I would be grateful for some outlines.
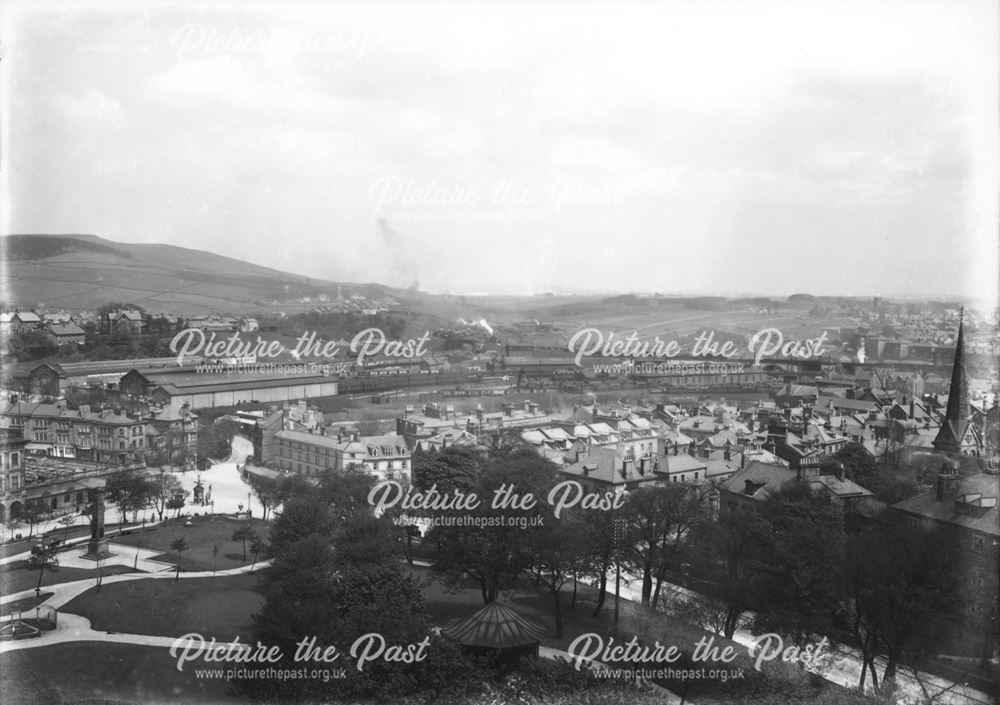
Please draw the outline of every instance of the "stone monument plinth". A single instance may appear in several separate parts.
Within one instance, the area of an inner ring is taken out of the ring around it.
[[[103,489],[96,489],[89,492],[91,516],[90,515],[91,536],[87,545],[87,550],[82,556],[83,558],[97,561],[105,559],[114,555],[109,550],[109,540],[105,537]]]

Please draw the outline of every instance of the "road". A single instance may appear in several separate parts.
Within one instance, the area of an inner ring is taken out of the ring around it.
[[[189,504],[181,511],[189,513],[234,513],[242,509],[250,508],[254,516],[262,516],[262,506],[252,495],[249,487],[241,478],[237,465],[242,463],[253,454],[252,442],[240,435],[233,438],[231,455],[204,472],[178,470],[173,472],[189,495],[189,503],[194,495],[194,488],[200,477],[207,491],[210,487],[215,507]],[[33,535],[43,534],[52,531],[65,531],[67,527],[57,518],[38,523],[32,531]],[[121,517],[117,507],[106,505],[105,520],[108,524],[120,524]],[[21,533],[25,537],[29,532],[28,524],[16,524],[7,529],[3,538]],[[71,515],[73,522],[70,527],[86,527],[89,523],[89,517],[81,515]],[[156,518],[156,513],[150,508],[138,514],[139,521],[145,518],[149,523]],[[126,521],[131,522],[131,514]]]
[[[955,685],[945,679],[926,673],[918,672],[919,680],[909,672],[901,669],[897,675],[898,692],[896,701],[899,705],[914,704],[925,702],[921,681],[931,696],[940,694],[934,702],[941,705],[996,705],[996,700],[991,695],[965,685]],[[833,644],[828,649],[829,657],[821,660],[816,672],[827,680],[847,688],[856,688],[860,680],[862,659],[858,652],[848,645]],[[640,576],[630,575],[622,572],[621,597],[640,603],[642,581]],[[753,649],[761,638],[744,629],[738,629],[732,639],[746,648],[751,655],[755,653]],[[663,588],[683,596],[695,596],[694,591],[669,583],[663,583]],[[886,665],[884,659],[876,658],[880,674]],[[608,577],[608,586],[614,586],[614,574]],[[871,689],[870,677],[865,687]]]

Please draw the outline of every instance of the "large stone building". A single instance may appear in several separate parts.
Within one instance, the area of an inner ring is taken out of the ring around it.
[[[333,378],[320,374],[283,374],[281,369],[269,374],[202,374],[189,369],[141,370],[135,369],[122,376],[119,383],[121,392],[130,396],[148,399],[157,404],[180,407],[186,403],[191,409],[232,406],[245,402],[275,403],[338,395],[338,383]]]
[[[263,460],[280,469],[296,473],[308,477],[315,477],[329,470],[339,471],[358,469],[380,480],[394,480],[409,484],[411,477],[411,455],[402,436],[394,435],[337,437],[299,431],[284,430],[274,433],[273,455]]]
[[[0,523],[20,516],[24,504],[25,492],[24,453],[28,443],[19,429],[0,429]]]
[[[961,478],[954,464],[945,461],[938,476],[936,489],[892,505],[890,510],[914,530],[942,532],[951,539],[958,556],[958,569],[961,573],[962,594],[957,607],[950,615],[951,628],[945,627],[967,653],[987,657],[996,655],[1000,630],[1000,582],[1000,517],[997,506],[1000,495],[1000,477],[994,470]]]

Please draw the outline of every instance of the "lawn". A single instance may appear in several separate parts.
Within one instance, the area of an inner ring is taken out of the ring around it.
[[[110,537],[113,542],[163,552],[154,559],[176,564],[178,554],[170,548],[170,543],[179,538],[184,538],[189,547],[181,556],[181,571],[225,570],[251,564],[254,558],[250,551],[250,541],[247,542],[246,560],[244,560],[242,542],[231,541],[234,530],[242,526],[248,526],[266,540],[269,532],[269,526],[259,519],[239,520],[229,516],[218,514],[211,516],[196,516],[192,518],[193,526],[185,527],[183,520],[174,519],[150,529],[136,530],[126,535]],[[213,556],[213,545],[218,545],[218,554]],[[258,560],[263,560],[266,556],[262,554]]]
[[[27,568],[28,560],[22,560],[0,566],[0,594],[6,595],[35,588],[38,582],[38,570]],[[51,585],[85,579],[96,579],[97,569],[87,569],[63,567],[52,568],[47,568],[42,579],[42,590]],[[104,567],[103,572],[105,576],[123,573],[134,572],[130,566],[113,565]],[[80,551],[79,546],[72,550]]]
[[[249,632],[251,615],[259,610],[263,603],[263,597],[257,592],[258,575],[238,575],[210,578],[137,580],[103,585],[100,594],[93,588],[62,606],[62,611],[87,617],[96,630],[167,636],[181,636],[190,632],[200,633],[207,639],[214,637],[220,641],[230,641],[239,635],[245,635]]]
[[[165,703],[219,705],[238,705],[249,701],[241,697],[230,695],[228,682],[221,679],[197,679],[190,665],[182,672],[178,672],[167,648],[96,642],[52,645],[0,654],[0,692],[4,703],[23,705],[111,705],[160,705]]]
[[[38,596],[34,595],[24,598],[0,605],[0,617],[5,617],[22,613],[26,617],[30,616],[33,612],[35,606],[47,600],[53,593],[44,591]]]

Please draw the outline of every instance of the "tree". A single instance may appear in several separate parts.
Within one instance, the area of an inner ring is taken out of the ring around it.
[[[196,448],[197,455],[201,458],[213,458],[220,459],[228,457],[231,453],[231,445],[233,437],[239,433],[239,427],[233,422],[227,419],[218,419],[213,423],[204,423],[199,425],[199,433]]]
[[[354,423],[354,426],[360,436],[376,436],[382,434],[382,424],[380,421],[372,419],[363,419]]]
[[[764,523],[756,592],[757,626],[764,631],[771,631],[802,640],[827,629],[835,622],[837,606],[843,594],[843,573],[845,542],[843,515],[841,509],[812,495],[807,487],[798,485],[761,504],[759,511]]]
[[[259,535],[254,535],[250,542],[250,551],[253,556],[253,560],[249,572],[252,574],[257,561],[261,553],[263,553],[265,549],[265,543],[263,537]]]
[[[219,552],[221,544],[217,543],[213,543],[212,547],[213,563],[213,576],[216,572],[217,560],[217,556]]]
[[[561,593],[563,587],[577,575],[588,553],[587,536],[583,529],[589,521],[588,510],[575,511],[571,509],[561,514],[558,519],[547,518],[545,526],[531,532],[531,541],[530,550],[532,559],[531,568],[532,573],[547,590],[553,601],[556,634],[556,638],[562,638],[564,625],[562,612]]]
[[[629,541],[625,548],[625,559],[641,572],[642,582],[642,601],[644,605],[654,604],[658,599],[661,586],[670,568],[677,565],[684,542],[692,526],[706,515],[707,509],[707,490],[701,487],[684,483],[645,486],[629,494],[624,510],[623,516],[628,527]]]
[[[402,550],[394,523],[389,516],[375,517],[370,514],[360,516],[340,525],[334,536],[336,546],[338,561],[360,565],[389,563],[394,564],[398,562],[401,556]]]
[[[29,533],[27,538],[31,539],[34,527],[44,519],[45,514],[38,505],[29,504],[23,509],[22,519],[28,523],[29,529]]]
[[[514,428],[501,428],[486,434],[486,447],[490,457],[502,459],[511,456],[525,448],[525,444],[518,429]]]
[[[52,337],[41,331],[28,330],[15,333],[8,336],[6,342],[7,354],[21,361],[39,360],[55,355],[58,351],[58,346]]]
[[[179,517],[181,509],[185,506],[187,495],[190,493],[186,490],[176,492],[167,500],[166,509],[175,511],[175,518]]]
[[[314,494],[296,497],[286,502],[282,510],[275,518],[269,534],[272,552],[276,556],[283,554],[286,548],[306,537],[315,535],[329,540],[340,523],[335,511],[321,498]]]
[[[319,486],[311,491],[328,504],[332,512],[338,517],[339,521],[348,522],[354,518],[372,514],[372,508],[368,501],[368,495],[375,482],[373,477],[359,470],[349,470],[341,472],[328,472],[321,477]]]
[[[397,561],[374,562],[350,549],[357,536],[308,534],[287,543],[280,553],[276,553],[272,568],[261,577],[261,589],[266,602],[253,619],[252,639],[280,647],[284,653],[294,653],[302,638],[315,639],[317,644],[337,645],[345,655],[350,644],[363,635],[377,633],[389,644],[418,644],[428,639],[427,660],[411,664],[369,663],[360,671],[352,671],[352,678],[324,682],[314,679],[280,681],[267,679],[234,682],[239,689],[259,699],[282,701],[336,700],[415,692],[427,689],[442,691],[484,676],[454,645],[442,641],[431,644],[424,605],[417,580],[403,573]],[[295,499],[285,508],[286,512],[300,501]]]
[[[543,512],[541,500],[531,510],[493,509],[491,504],[496,492],[505,486],[510,487],[520,496],[532,495],[543,500],[555,482],[556,473],[553,464],[530,449],[521,449],[509,455],[491,459],[485,466],[476,485],[476,493],[481,501],[476,509],[463,513],[483,519],[472,526],[440,525],[433,528],[428,537],[435,545],[436,557],[434,567],[449,583],[456,583],[466,576],[479,584],[484,604],[495,600],[500,590],[512,587],[516,581],[532,564],[531,533],[538,527],[532,525],[533,517]],[[498,513],[503,514],[506,521],[494,521]],[[457,512],[447,511],[440,514],[449,515]]]
[[[597,601],[592,616],[596,617],[600,612],[606,600],[608,575],[615,563],[616,556],[619,552],[619,534],[615,532],[616,523],[623,524],[615,512],[602,512],[593,513],[580,529],[586,551],[581,557],[578,570],[581,575],[597,579]]]
[[[954,606],[960,595],[960,552],[953,544],[952,537],[921,529],[910,529],[899,523],[860,533],[849,540],[847,554],[847,581],[850,598],[844,619],[862,653],[863,667],[860,684],[862,688],[869,674],[876,689],[879,685],[874,656],[880,653],[887,659],[882,678],[883,683],[893,680],[904,651],[914,643],[918,627],[929,618]]]
[[[450,493],[455,489],[467,493],[473,491],[481,460],[479,454],[469,449],[451,447],[439,452],[434,451],[414,453],[413,462],[413,485],[419,489],[427,490],[434,486],[441,492]]]
[[[241,525],[234,530],[230,539],[235,542],[242,542],[243,554],[243,560],[246,561],[247,543],[248,541],[252,541],[257,535],[249,525]]]
[[[263,508],[262,520],[266,522],[271,511],[280,504],[281,498],[281,491],[280,482],[276,479],[254,474],[255,473],[247,473],[247,479],[248,483],[255,496],[261,504]]]
[[[172,498],[184,492],[180,480],[174,475],[161,471],[158,475],[154,476],[149,482],[149,489],[150,499],[154,508],[157,512],[160,521],[162,521],[164,513],[169,508],[168,505]]]
[[[868,488],[878,470],[878,464],[874,456],[860,443],[849,443],[836,452],[829,460],[829,464],[841,463],[845,470],[847,477],[862,486]]]
[[[189,546],[185,539],[182,537],[171,542],[170,549],[178,553],[178,561],[176,570],[175,581],[179,579],[179,575],[181,568],[182,553],[187,550]]]
[[[751,607],[752,597],[757,591],[755,584],[758,574],[759,556],[766,537],[767,524],[757,511],[721,513],[717,520],[706,519],[700,522],[692,533],[691,569],[693,574],[706,583],[710,592],[718,598],[721,615],[714,615],[715,605],[710,601],[700,601],[692,607],[713,627],[717,622],[719,632],[727,638],[731,639],[745,610]]]
[[[58,566],[59,560],[56,554],[56,549],[51,545],[39,544],[32,547],[28,562],[28,568],[39,569],[39,575],[35,590],[37,595],[40,595],[42,580],[46,568],[53,570]]]
[[[122,523],[124,524],[128,510],[135,513],[148,506],[153,494],[152,484],[146,477],[134,469],[126,468],[115,472],[108,476],[105,487],[107,500],[118,507]]]

